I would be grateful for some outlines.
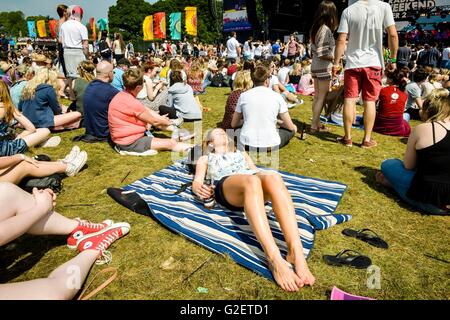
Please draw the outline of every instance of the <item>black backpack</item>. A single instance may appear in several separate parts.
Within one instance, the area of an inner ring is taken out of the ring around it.
[[[211,82],[210,86],[213,87],[224,87],[228,86],[228,84],[223,74],[221,73],[217,73],[216,76],[215,74],[211,80]]]
[[[102,39],[103,40],[100,40],[98,44],[99,52],[103,55],[107,55],[111,53],[111,50],[106,40]]]
[[[26,179],[22,181],[19,185],[21,188],[30,193],[32,192],[33,188],[36,188],[40,190],[49,189],[50,189],[56,193],[59,193],[62,189],[63,188],[62,181],[62,176],[57,173],[50,176],[41,178],[36,178]]]

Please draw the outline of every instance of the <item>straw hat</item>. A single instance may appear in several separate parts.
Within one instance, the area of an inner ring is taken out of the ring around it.
[[[43,62],[47,63],[47,57],[45,55],[41,54],[36,54],[33,56],[32,54],[32,61],[35,62]]]

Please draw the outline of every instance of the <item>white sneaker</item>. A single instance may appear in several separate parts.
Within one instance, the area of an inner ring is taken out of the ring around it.
[[[79,155],[81,151],[79,147],[78,146],[74,146],[71,151],[64,159],[60,160],[62,162],[66,163],[70,163]]]
[[[172,121],[172,125],[177,126],[175,127],[179,127],[184,123],[184,119],[183,118],[179,118],[177,119],[173,119]]]
[[[304,104],[304,100],[300,99],[298,99],[296,103],[298,105],[303,105]]]
[[[298,104],[294,103],[288,103],[287,106],[288,104],[288,109],[291,109],[293,108]]]
[[[76,175],[83,168],[87,161],[88,156],[86,152],[82,150],[78,155],[73,161],[67,164],[66,175],[70,177],[72,177]]]
[[[49,148],[56,147],[61,143],[61,137],[57,136],[52,136],[54,137],[51,137],[43,143],[42,142],[41,147],[45,148]]]

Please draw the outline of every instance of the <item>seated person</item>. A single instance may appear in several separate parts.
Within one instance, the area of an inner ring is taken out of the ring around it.
[[[108,121],[108,109],[111,101],[120,91],[110,85],[114,77],[113,66],[110,62],[104,60],[98,63],[96,70],[97,74],[96,79],[89,84],[86,88],[83,101],[84,107],[84,125],[86,129],[85,137],[93,141],[107,141],[110,137]]]
[[[200,107],[197,102],[194,96],[193,89],[188,85],[184,82],[182,74],[180,71],[172,71],[170,74],[170,81],[171,85],[168,92],[168,100],[167,104],[169,108],[173,108],[176,112],[177,117],[182,118],[189,121],[196,121],[202,119],[202,113]],[[164,114],[164,110],[160,113]]]
[[[301,79],[302,73],[302,67],[300,63],[295,63],[292,67],[292,69],[289,75],[289,84],[292,84],[296,90],[297,93],[299,90],[299,84]]]
[[[75,146],[70,153],[62,160],[55,162],[37,161],[22,154],[18,154],[13,156],[0,157],[0,182],[9,182],[18,185],[25,177],[40,178],[47,177],[56,173],[65,173],[67,176],[72,177],[76,175],[83,167],[86,163],[87,159],[87,153],[84,151],[81,152],[79,148]]]
[[[123,58],[118,61],[117,66],[114,70],[114,77],[112,82],[111,85],[115,88],[120,91],[124,91],[123,76],[124,72],[125,72],[129,69],[131,65],[128,59],[124,58]]]
[[[82,116],[80,112],[73,112],[63,113],[57,97],[57,93],[59,89],[57,80],[58,76],[57,72],[46,68],[41,68],[36,74],[34,78],[28,81],[23,91],[22,98],[19,104],[19,110],[33,123],[36,128],[48,128],[52,130],[75,129],[79,127]]]
[[[34,125],[21,113],[15,108],[12,102],[7,85],[3,82],[0,81],[0,156],[10,156],[21,153],[25,153],[28,149],[28,148],[36,146],[48,140],[50,133],[49,129],[44,128],[36,129]],[[9,131],[10,125],[13,120],[17,121],[21,125],[24,130],[18,135]]]
[[[397,70],[393,72],[386,72],[388,86],[382,89],[381,90],[378,104],[378,108],[373,131],[382,134],[395,136],[408,137],[411,131],[409,123],[403,119],[403,114],[408,97],[405,92],[406,84],[404,72]]]
[[[155,112],[147,108],[136,99],[137,94],[142,90],[144,84],[143,73],[140,69],[131,69],[124,73],[123,78],[125,89],[114,97],[110,104],[108,112],[108,121],[112,140],[120,151],[130,152],[143,153],[149,150],[168,150],[178,152],[187,150],[191,145],[179,142],[174,139],[163,139],[153,137],[148,131],[151,126],[166,128],[172,126],[172,121],[165,116],[161,116]]]
[[[152,110],[159,113],[160,106],[165,106],[167,103],[168,92],[167,83],[164,81],[157,79],[158,66],[153,63],[147,63],[142,66],[144,73],[144,86],[141,92],[138,93],[137,99],[147,107]]]
[[[381,165],[381,173],[377,173],[377,181],[388,187],[394,188],[402,200],[419,210],[429,214],[450,214],[450,97],[448,91],[444,89],[437,89],[423,106],[423,117],[426,122],[416,127],[410,135],[403,162],[398,159],[385,160]]]
[[[270,269],[276,282],[283,290],[293,292],[306,285],[313,286],[315,279],[309,269],[304,255],[296,218],[293,202],[282,178],[278,173],[259,171],[247,153],[231,149],[228,135],[221,129],[213,129],[207,134],[203,150],[209,149],[210,153],[200,157],[197,163],[195,175],[192,186],[193,192],[201,199],[206,200],[214,196],[216,201],[221,205],[232,211],[245,211],[245,215],[251,228],[262,247],[266,255]],[[277,219],[282,229],[288,248],[287,257],[283,258],[272,234],[266,214],[265,203],[271,201]],[[214,183],[214,187],[204,184],[205,177],[209,177]]]
[[[297,132],[297,128],[293,123],[289,114],[287,104],[281,96],[269,88],[270,71],[265,66],[257,66],[251,76],[254,86],[254,88],[242,93],[239,99],[231,124],[232,128],[237,128],[243,119],[243,124],[239,138],[240,146],[244,146],[247,149],[257,149],[261,151],[280,149],[287,145]],[[280,129],[277,129],[277,122],[280,122]]]
[[[299,83],[298,88],[298,92],[303,95],[314,95],[315,91],[314,82],[314,80],[311,73],[311,67],[305,60],[303,63],[303,74]]]
[[[303,104],[303,100],[298,99],[298,97],[294,94],[288,91],[284,85],[280,83],[277,75],[276,74],[276,67],[274,63],[272,63],[268,62],[270,63],[268,63],[271,76],[270,77],[269,88],[278,93],[290,104],[289,107],[292,107],[298,104]]]
[[[16,81],[12,86],[10,89],[10,93],[12,101],[15,107],[18,108],[23,89],[27,83],[27,77],[31,76],[32,78],[32,71],[27,65],[23,64],[19,66],[18,66],[16,70],[17,77]]]
[[[33,235],[59,235],[68,237],[67,242],[68,247],[79,251],[78,255],[56,269],[46,278],[38,279],[30,281],[0,284],[0,300],[13,299],[37,300],[47,299],[52,300],[61,299],[73,299],[79,290],[79,286],[67,286],[73,279],[75,267],[79,276],[80,285],[85,281],[92,266],[96,263],[103,264],[111,261],[111,253],[107,251],[108,247],[117,240],[129,233],[131,226],[127,223],[114,223],[110,220],[106,220],[102,223],[96,224],[78,219],[69,219],[54,211],[56,196],[51,190],[33,190],[33,194],[29,194],[13,184],[7,183],[0,183],[0,246],[6,245],[26,233]]]
[[[251,78],[251,74],[249,70],[244,71],[238,71],[234,83],[234,89],[228,98],[226,103],[224,116],[222,121],[221,128],[226,130],[228,129],[232,129],[231,123],[236,109],[237,104],[242,93],[247,91],[253,88],[253,83]],[[242,127],[242,124],[237,126]]]
[[[80,76],[72,81],[72,89],[74,94],[75,110],[79,112],[84,116],[84,94],[86,89],[90,82],[92,82],[95,78],[94,70],[95,72],[95,66],[93,62],[89,61],[82,61],[78,67],[78,72]]]
[[[419,67],[413,74],[413,81],[406,86],[406,90],[408,94],[408,98],[405,110],[404,119],[408,121],[413,120],[421,120],[421,112],[423,105],[422,93],[421,85],[426,81],[428,77],[428,73],[426,71],[423,67]]]

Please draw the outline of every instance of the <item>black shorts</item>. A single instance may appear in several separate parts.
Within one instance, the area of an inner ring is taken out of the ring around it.
[[[230,204],[226,199],[224,195],[223,186],[224,183],[226,179],[230,177],[231,176],[227,176],[216,182],[215,183],[215,201],[224,207],[232,211],[244,211],[244,207],[236,207]]]

